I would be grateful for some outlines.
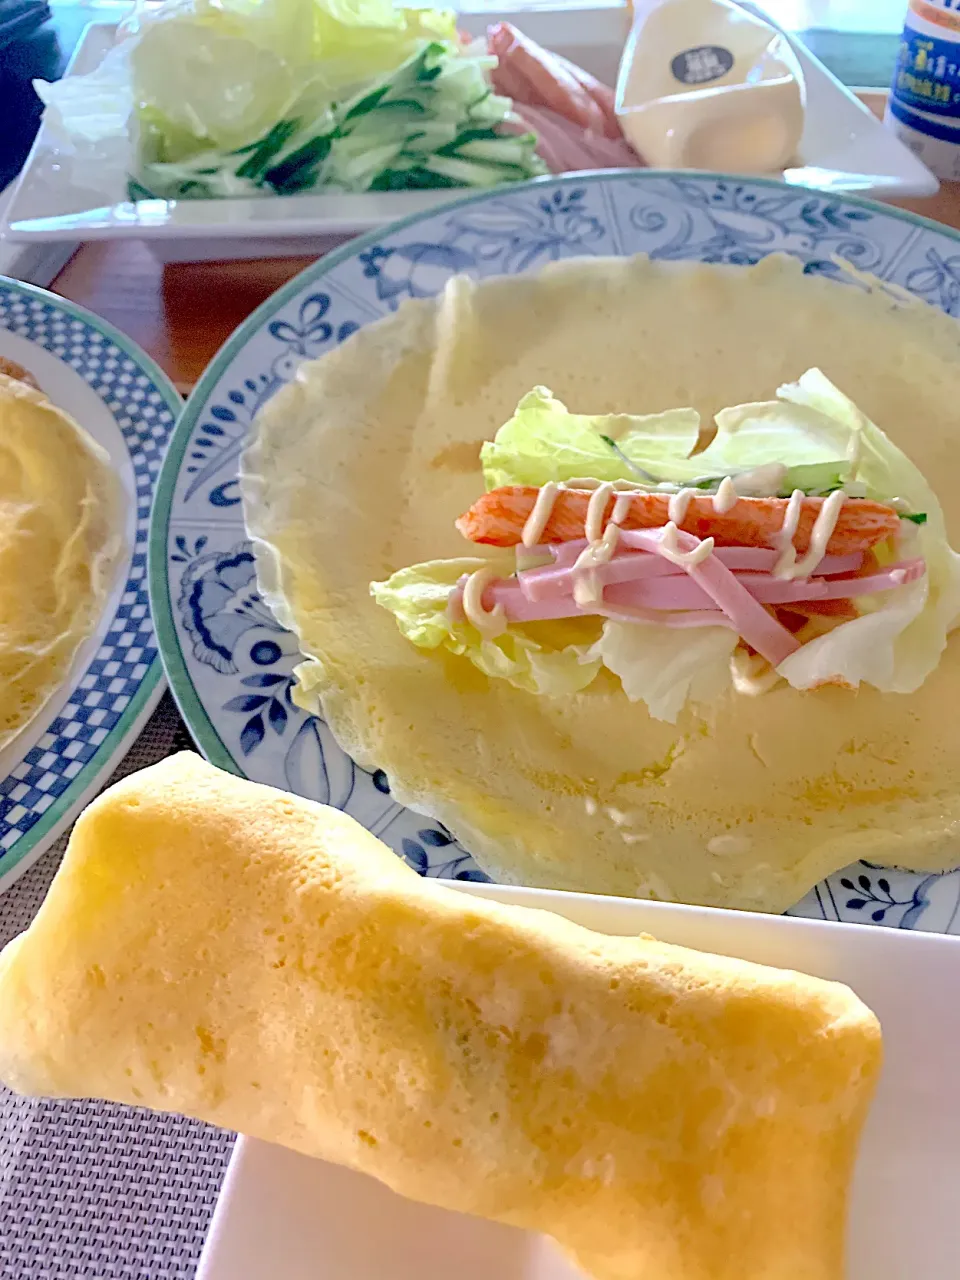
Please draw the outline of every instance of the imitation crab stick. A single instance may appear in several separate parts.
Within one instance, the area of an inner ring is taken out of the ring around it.
[[[712,495],[693,495],[677,528],[701,538],[712,537],[717,546],[770,547],[783,527],[788,502],[786,498],[740,498],[724,513],[716,511]],[[470,541],[508,548],[520,543],[524,527],[540,491],[534,486],[507,486],[485,494],[455,522],[459,531]],[[842,506],[825,551],[833,556],[867,550],[899,532],[899,517],[892,508],[868,499],[850,498]],[[538,541],[543,544],[583,539],[591,491],[561,488]],[[669,494],[629,492],[629,507],[618,523],[626,530],[663,527],[669,520]],[[804,497],[792,545],[801,553],[808,549],[813,527],[824,500],[820,497]],[[603,518],[610,519],[616,499],[612,494]]]

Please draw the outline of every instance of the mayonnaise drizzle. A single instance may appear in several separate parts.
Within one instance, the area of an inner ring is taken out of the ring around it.
[[[835,529],[841,509],[847,496],[841,488],[826,497],[823,501],[811,534],[809,549],[804,557],[794,565],[790,577],[806,577],[817,567],[826,554],[826,549]]]
[[[781,553],[772,571],[774,576],[781,579],[790,580],[809,576],[825,556],[827,547],[836,527],[841,509],[848,495],[841,489],[837,489],[823,500],[811,533],[809,549],[799,561],[793,542],[797,529],[804,495],[801,490],[795,490],[791,496],[780,532],[776,535],[775,544]]]
[[[739,496],[731,477],[725,476],[721,481],[717,491],[713,498],[713,508],[716,513],[722,515],[727,513],[736,505]]]
[[[773,576],[780,578],[794,577],[793,570],[796,560],[796,551],[792,543],[798,527],[804,496],[803,490],[795,489],[792,493],[787,505],[780,531],[772,539],[772,546],[781,552],[772,570]]]
[[[591,499],[586,518],[586,537],[591,541],[591,510],[596,522],[596,537],[600,536],[602,525],[602,515],[611,494],[618,494],[612,519],[618,522],[624,518],[629,508],[629,495],[638,492],[651,492],[650,486],[626,480],[606,482],[587,477],[576,477],[564,482],[549,481],[541,487],[521,534],[521,544],[528,548],[538,544],[551,517],[560,492],[571,490],[591,491]],[[602,500],[596,496],[601,491],[604,495]]]
[[[611,517],[611,522],[615,524],[621,524],[626,517],[630,509],[631,503],[631,495],[627,491],[616,495]]]
[[[591,495],[587,507],[585,519],[585,536],[589,544],[598,541],[602,536],[606,508],[613,490],[612,484],[606,482],[599,485]]]
[[[471,573],[464,584],[462,601],[464,613],[467,619],[480,633],[488,638],[494,638],[504,632],[508,624],[502,603],[497,603],[491,610],[487,610],[484,606],[482,597],[487,586],[499,577],[494,567],[487,565]]]
[[[609,562],[613,555],[617,545],[620,533],[620,527],[611,520],[607,525],[600,538],[590,541],[572,565],[574,602],[581,607],[599,602],[602,598],[603,589],[592,570],[599,565]]]
[[[668,504],[668,520],[678,526],[683,524],[690,503],[695,494],[695,490],[688,488],[682,488],[670,497]]]
[[[683,568],[693,567],[705,560],[712,552],[714,548],[714,539],[709,537],[701,541],[697,547],[688,552],[683,552],[679,549],[677,525],[670,520],[664,527],[660,540],[660,552],[666,559]]]
[[[524,525],[521,535],[521,544],[528,548],[538,544],[551,515],[559,493],[565,486],[557,482],[549,481],[540,488],[533,507]]]
[[[576,477],[564,482],[549,481],[541,487],[521,534],[521,544],[525,549],[539,544],[561,492],[571,490],[591,492],[585,519],[585,535],[588,541],[596,541],[601,535],[605,509],[611,495],[616,495],[611,522],[620,524],[629,512],[631,494],[672,490],[672,486],[664,482],[653,486],[627,480],[601,481],[588,477]],[[776,477],[772,475],[772,469],[785,470],[778,464],[771,464],[735,478],[723,477],[713,498],[714,511],[725,515],[736,503],[745,483],[746,490],[768,489]],[[682,488],[669,494],[668,519],[679,526],[684,522],[690,502],[699,493],[696,489]]]
[[[593,570],[611,559],[617,547],[621,522],[629,512],[631,495],[636,492],[651,492],[648,486],[629,481],[606,482],[584,477],[562,482],[549,481],[541,487],[521,534],[521,547],[528,549],[540,543],[560,493],[569,490],[590,491],[584,530],[587,545],[580,553],[572,566],[574,600],[581,607],[601,602],[604,589]],[[691,552],[681,552],[677,538],[678,529],[697,490],[683,487],[669,496],[668,521],[661,536],[662,555],[684,569],[698,565],[713,552],[714,538],[703,539]],[[501,605],[487,612],[482,605],[482,593],[494,575],[490,570],[482,569],[471,575],[464,587],[463,606],[468,620],[482,632],[490,636],[502,633],[505,624]],[[723,477],[713,500],[714,509],[722,514],[736,504],[738,496],[730,477]],[[611,516],[604,529],[604,517],[611,495],[615,495]]]

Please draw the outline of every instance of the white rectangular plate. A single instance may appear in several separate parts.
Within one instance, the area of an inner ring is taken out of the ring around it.
[[[73,254],[78,245],[68,240],[57,242],[29,242],[25,244],[11,242],[0,233],[0,275],[44,287],[48,286]],[[13,187],[9,186],[0,192],[0,224],[13,191]]]
[[[960,1246],[960,1112],[956,1102],[960,1039],[960,939],[892,930],[648,902],[489,885],[459,885],[455,888],[502,901],[550,909],[592,929],[622,936],[646,931],[665,941],[804,972],[849,984],[878,1015],[884,1030],[885,1066],[867,1125],[855,1177],[849,1233],[849,1280],[943,1280],[956,1275]],[[409,1201],[368,1178],[255,1140],[238,1140],[200,1264],[197,1280],[256,1280],[275,1275],[287,1280],[494,1280],[581,1280],[547,1239]]]
[[[196,260],[326,252],[333,238],[374,228],[439,205],[463,192],[401,192],[354,195],[327,194],[206,201],[125,201],[125,192],[98,187],[96,173],[85,173],[83,187],[73,182],[48,128],[42,127],[0,227],[11,240],[53,241],[134,238],[145,240],[161,261]],[[802,46],[793,41],[807,81],[807,110],[799,164],[782,175],[790,183],[875,196],[912,196],[933,194],[939,185],[929,170]],[[534,38],[584,66],[609,84],[614,82],[625,33],[626,18],[624,8],[603,6],[551,11],[461,13],[461,26],[477,35],[491,22],[509,17]],[[66,74],[82,74],[95,68],[113,43],[116,26],[98,22],[88,26]]]

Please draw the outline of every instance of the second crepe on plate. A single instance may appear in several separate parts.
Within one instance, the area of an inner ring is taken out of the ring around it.
[[[416,874],[351,818],[330,808],[234,777],[184,752],[109,788],[78,821],[62,866],[34,923],[0,953],[0,1081],[25,1094],[105,1098],[193,1116],[368,1173],[408,1197],[552,1234],[593,1280],[841,1280],[848,1185],[881,1061],[880,1025],[854,993],[838,983],[636,937],[605,937],[546,912],[473,898]]]

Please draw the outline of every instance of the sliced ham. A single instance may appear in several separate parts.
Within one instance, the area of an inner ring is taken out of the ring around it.
[[[596,581],[603,587],[655,578],[680,577],[684,572],[681,567],[660,557],[641,552],[629,552],[617,555],[607,563],[597,566],[593,571]],[[518,575],[519,585],[528,599],[537,601],[572,592],[574,557],[567,553],[562,563],[524,571]],[[771,571],[779,555],[777,551],[758,548],[715,548],[713,554],[732,571],[750,573],[759,581]],[[817,579],[832,574],[854,573],[860,568],[862,554],[844,556],[827,556],[817,568]],[[780,583],[781,586],[802,587],[802,583]],[[745,579],[753,592],[752,579]],[[758,599],[766,600],[765,596],[755,593]],[[562,544],[565,552],[568,546],[577,544]],[[803,598],[794,594],[791,599]],[[655,607],[676,607],[660,605]]]
[[[608,125],[607,136],[613,139],[621,135],[621,129],[615,106],[615,90],[560,54],[553,54],[556,59],[583,87],[604,114]]]
[[[582,129],[614,139],[621,133],[615,114],[610,114],[608,100],[604,94],[598,102],[584,82],[594,80],[583,72],[575,73],[570,64],[544,49],[508,23],[501,22],[488,29],[488,51],[499,60],[492,74],[494,88],[522,105],[547,108]]]
[[[483,595],[487,610],[501,605],[509,622],[543,621],[593,615],[679,627],[718,625],[734,628],[746,643],[775,666],[797,649],[795,615],[847,618],[857,616],[849,597],[881,593],[920,579],[926,569],[923,559],[908,560],[882,569],[869,565],[864,573],[863,555],[825,557],[819,574],[805,579],[785,580],[772,576],[770,558],[776,554],[756,548],[718,548],[699,562],[678,564],[668,557],[662,544],[663,529],[635,531],[631,538],[635,550],[615,555],[609,562],[578,572],[568,564],[524,571],[516,578],[492,582]],[[595,603],[580,605],[574,599],[574,585],[581,572],[588,572],[603,594]],[[676,547],[686,554],[702,545],[697,536],[676,532]],[[451,601],[458,614],[462,608],[462,582]]]
[[[598,136],[589,134],[551,112],[514,104],[513,112],[516,122],[509,122],[502,128],[509,128],[520,133],[534,132],[537,137],[536,151],[552,173],[560,173],[610,167],[597,158],[596,152],[591,148],[590,139]],[[598,139],[607,145],[611,145],[604,139]]]
[[[741,637],[775,667],[799,648],[799,642],[750,593],[740,580],[717,558],[711,554],[700,562],[684,566],[691,579],[700,586],[722,612],[730,618]],[[662,541],[665,529],[633,531],[633,545],[660,555],[666,555]],[[701,546],[701,538],[675,529],[676,544],[682,554],[692,552]]]
[[[568,60],[545,49],[508,23],[499,23],[488,28],[487,49],[498,61],[491,78],[496,91],[512,100],[517,121],[514,128],[534,131],[538,137],[538,152],[551,171],[557,173],[595,169],[640,167],[643,163],[623,135],[616,115],[613,90]]]
[[[525,127],[538,135],[538,152],[552,171],[556,173],[588,169],[607,168],[617,169],[642,167],[642,161],[622,136],[613,139],[582,128],[548,109],[519,103],[514,98],[514,111]]]

